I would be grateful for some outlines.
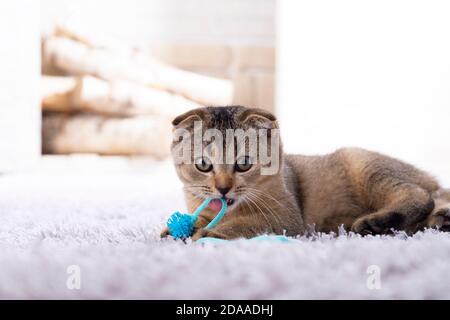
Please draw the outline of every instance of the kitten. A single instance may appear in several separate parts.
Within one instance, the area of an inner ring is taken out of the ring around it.
[[[202,201],[209,197],[215,198],[196,223],[193,241],[202,237],[214,237],[228,239],[243,237],[248,238],[263,234],[284,234],[291,236],[304,234],[313,225],[316,231],[324,232],[337,231],[342,224],[346,229],[362,234],[375,234],[388,233],[394,230],[404,230],[410,233],[426,227],[438,227],[447,231],[450,226],[450,191],[442,189],[433,177],[404,162],[378,153],[356,148],[344,148],[327,155],[320,156],[284,155],[280,144],[274,148],[271,142],[275,139],[269,133],[268,138],[269,151],[280,164],[275,174],[261,174],[263,165],[247,156],[239,156],[236,146],[233,151],[232,163],[222,163],[215,158],[222,147],[219,143],[210,149],[215,151],[201,154],[196,158],[192,149],[185,159],[187,163],[175,163],[176,171],[184,186],[184,192],[189,212],[193,212]],[[197,122],[202,124],[201,133],[212,128],[225,136],[228,129],[278,129],[278,124],[274,115],[260,109],[251,109],[240,106],[197,108],[179,116],[173,121],[174,129],[187,133],[187,137],[194,138]],[[204,229],[221,207],[220,197],[225,198],[230,208],[217,226],[209,230]],[[172,150],[174,156],[179,150],[179,141],[173,141]],[[168,236],[167,228],[160,236]],[[192,138],[187,145],[194,147]],[[208,145],[203,140],[202,147]]]

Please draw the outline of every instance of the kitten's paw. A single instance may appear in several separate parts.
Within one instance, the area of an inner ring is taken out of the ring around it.
[[[353,224],[350,231],[363,235],[370,235],[383,233],[384,229],[377,222],[373,217],[369,216],[365,216],[358,218]]]
[[[165,227],[160,234],[160,238],[165,238],[169,236],[170,234],[169,229],[166,227]]]
[[[443,208],[434,212],[428,217],[427,226],[431,228],[436,228],[440,230],[450,232],[450,208]]]
[[[207,231],[203,229],[199,229],[197,232],[196,231],[192,237],[192,241],[195,241],[201,238],[206,237]]]
[[[213,231],[205,229],[199,229],[192,237],[192,241],[195,241],[201,238],[208,237],[210,237],[222,239],[224,239],[228,238],[223,235]]]

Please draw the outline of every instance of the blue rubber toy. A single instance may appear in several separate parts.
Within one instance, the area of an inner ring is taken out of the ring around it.
[[[248,239],[249,241],[268,242],[292,243],[296,242],[300,242],[301,241],[296,239],[285,237],[287,236],[279,235],[261,235]],[[228,240],[210,237],[205,237],[197,240],[196,243],[204,243],[221,244],[227,242],[228,242]]]
[[[177,239],[185,239],[191,237],[193,234],[194,227],[197,220],[202,211],[208,206],[212,198],[207,198],[195,211],[193,214],[183,214],[179,212],[176,212],[171,215],[167,222],[167,226],[169,230],[170,235]],[[298,242],[299,240],[292,239],[281,235],[263,235],[254,237],[248,240],[255,241],[273,241],[285,243],[290,242]],[[216,216],[204,229],[210,229],[215,227],[225,214],[227,210],[227,204],[225,199],[221,198],[222,207]],[[215,244],[227,242],[228,240],[210,237],[205,237],[197,240],[196,243],[211,243]]]
[[[167,222],[167,226],[170,234],[176,239],[185,239],[191,237],[193,233],[194,227],[198,217],[201,213],[209,204],[212,198],[207,198],[195,211],[193,214],[184,214],[177,212],[173,213]],[[206,227],[206,229],[210,229],[216,226],[217,224],[222,218],[226,212],[227,208],[227,203],[223,198],[219,200],[221,200],[222,206],[220,210],[216,216]]]

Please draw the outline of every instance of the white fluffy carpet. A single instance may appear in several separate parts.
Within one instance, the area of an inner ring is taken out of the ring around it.
[[[172,211],[184,208],[180,186],[169,164],[163,163],[144,170],[126,171],[115,173],[69,168],[0,176],[0,298],[139,298],[162,299],[273,299],[396,298],[450,298],[450,234],[429,231],[410,237],[399,234],[394,237],[361,237],[353,235],[323,236],[303,240],[297,244],[267,243],[252,243],[242,240],[218,246],[185,244],[171,240],[162,241],[157,237],[165,219]],[[67,285],[67,266],[78,265],[81,271],[81,290],[68,290]],[[381,288],[373,291],[367,288],[367,269],[371,264],[380,267]]]

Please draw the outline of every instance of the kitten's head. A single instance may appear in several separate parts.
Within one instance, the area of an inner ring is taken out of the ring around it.
[[[174,132],[174,141],[172,145],[172,151],[178,175],[183,183],[186,192],[199,199],[212,198],[225,198],[230,206],[236,206],[242,200],[261,197],[261,186],[278,175],[282,155],[281,144],[279,140],[278,125],[275,116],[264,110],[239,106],[209,107],[192,110],[181,115],[173,120]]]

